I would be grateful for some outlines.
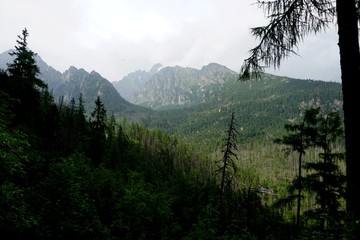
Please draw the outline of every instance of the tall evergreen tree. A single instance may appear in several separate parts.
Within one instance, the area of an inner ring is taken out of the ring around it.
[[[15,106],[16,120],[15,118],[16,124],[25,122],[29,125],[34,124],[35,119],[39,113],[40,100],[41,94],[41,89],[46,88],[46,84],[42,80],[38,78],[39,70],[38,66],[36,64],[35,58],[36,54],[32,51],[28,49],[27,44],[28,32],[26,28],[22,32],[22,36],[18,36],[17,44],[14,51],[9,54],[15,57],[12,63],[8,64],[7,70],[11,81],[11,87],[10,93],[11,97],[18,99],[19,103]]]
[[[36,54],[27,47],[28,43],[27,44],[27,39],[29,35],[26,27],[22,32],[22,36],[18,36],[19,39],[16,41],[18,45],[15,46],[15,50],[9,53],[12,56],[16,56],[12,63],[9,63],[7,69],[10,75],[10,76],[14,77],[17,82],[13,84],[21,88],[18,90],[23,90],[22,88],[34,88],[38,87],[43,88],[47,85],[37,76],[40,72],[39,68],[36,64],[35,58]]]
[[[294,53],[294,49],[309,33],[317,33],[327,28],[331,22],[337,21],[339,41],[333,44],[338,44],[340,52],[340,58],[344,114],[345,132],[347,192],[347,209],[358,221],[360,218],[360,195],[357,188],[360,181],[360,166],[358,146],[358,139],[360,116],[357,107],[354,103],[358,101],[357,86],[357,81],[360,77],[359,29],[358,24],[360,17],[360,4],[359,0],[273,0],[262,1],[257,0],[258,5],[265,11],[269,20],[269,24],[265,26],[253,28],[252,33],[255,37],[260,39],[259,45],[252,49],[250,57],[246,59],[241,69],[241,73],[240,78],[246,79],[252,76],[251,70],[256,75],[263,71],[263,66],[259,62],[264,62],[266,67],[270,66],[279,67],[283,59]]]
[[[311,172],[304,180],[304,187],[316,194],[316,201],[317,205],[315,209],[309,210],[307,213],[311,218],[316,220],[319,224],[320,230],[324,237],[328,238],[331,237],[338,239],[340,238],[340,233],[337,229],[336,223],[340,223],[343,218],[341,207],[341,202],[345,195],[345,178],[338,164],[344,157],[344,153],[333,152],[332,148],[337,139],[342,136],[343,131],[342,124],[342,120],[338,111],[327,114],[319,114],[317,120],[317,136],[315,144],[323,151],[319,155],[319,161],[306,163],[304,167]]]
[[[231,116],[231,120],[228,128],[226,131],[226,136],[223,140],[224,144],[222,152],[223,152],[223,158],[218,162],[219,166],[216,173],[220,175],[220,184],[219,203],[220,219],[219,227],[220,227],[219,231],[220,235],[224,233],[227,221],[229,209],[228,210],[227,204],[224,204],[224,195],[231,195],[234,190],[233,188],[234,178],[237,171],[237,166],[235,160],[237,157],[237,146],[236,142],[238,131],[236,130],[235,113],[233,112]]]
[[[220,174],[220,205],[222,204],[224,192],[226,187],[231,187],[232,183],[233,183],[233,179],[237,170],[237,166],[234,158],[237,159],[237,147],[236,140],[238,133],[236,129],[235,115],[233,111],[231,116],[231,120],[228,129],[226,130],[227,136],[223,139],[224,143],[223,151],[223,158],[219,162],[219,167],[217,170],[217,174]]]

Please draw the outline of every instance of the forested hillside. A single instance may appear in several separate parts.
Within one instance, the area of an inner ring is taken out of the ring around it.
[[[232,112],[236,113],[240,133],[239,136],[240,140],[245,142],[270,140],[278,136],[283,133],[283,127],[285,123],[299,116],[302,104],[312,101],[319,102],[324,105],[333,104],[341,105],[342,100],[341,87],[340,83],[309,80],[300,80],[266,74],[259,80],[252,80],[245,82],[239,81],[236,75],[232,75],[223,82],[209,85],[206,90],[202,92],[203,98],[199,101],[195,101],[185,106],[181,105],[174,105],[169,109],[155,111],[149,121],[143,122],[144,126],[160,128],[170,134],[174,134],[185,139],[189,142],[200,143],[207,145],[216,143],[226,127],[228,117]]]
[[[24,29],[13,51],[9,53],[15,58],[5,69],[0,71],[0,232],[9,239],[62,239],[66,238],[89,239],[312,239],[337,239],[350,238],[356,226],[344,224],[347,216],[344,207],[343,144],[342,111],[333,100],[340,100],[338,85],[326,84],[319,81],[303,81],[284,78],[276,79],[268,74],[262,82],[253,81],[242,83],[232,79],[223,84],[221,88],[211,92],[216,95],[202,103],[167,111],[152,112],[143,124],[123,118],[119,119],[107,110],[100,93],[93,101],[93,109],[87,112],[82,95],[67,102],[56,102],[45,82],[39,78],[39,69],[35,60],[36,54],[27,47],[28,31]],[[243,143],[251,145],[253,141],[247,140],[254,136],[263,143],[250,151]],[[258,137],[269,129],[278,129],[279,137]],[[201,144],[195,144],[200,138],[203,143],[218,143],[215,151],[209,151]],[[256,96],[250,90],[256,90]],[[299,110],[299,104],[305,102]],[[291,121],[279,121],[283,118]]]

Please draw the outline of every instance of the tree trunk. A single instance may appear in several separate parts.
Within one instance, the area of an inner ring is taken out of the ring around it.
[[[303,153],[301,151],[299,154],[299,159],[298,174],[299,184],[298,188],[297,205],[297,212],[296,221],[297,229],[297,233],[299,233],[301,228],[301,202],[302,184],[302,157]]]
[[[338,29],[341,71],[343,98],[344,119],[345,127],[346,164],[347,184],[347,209],[349,213],[353,215],[356,219],[360,219],[360,197],[358,184],[360,184],[360,163],[358,146],[359,142],[358,142],[360,130],[360,116],[358,112],[359,108],[358,104],[359,100],[359,89],[357,86],[357,81],[360,81],[360,57],[359,50],[358,27],[357,10],[355,0],[336,0],[337,11]]]

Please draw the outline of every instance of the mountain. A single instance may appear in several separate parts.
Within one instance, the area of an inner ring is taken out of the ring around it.
[[[94,102],[98,96],[100,96],[108,112],[113,112],[117,113],[124,112],[126,108],[132,105],[123,99],[110,82],[104,78],[98,73],[96,71],[88,72],[81,68],[79,69],[73,66],[72,66],[62,74],[61,78],[64,83],[58,86],[52,90],[54,97],[63,97],[65,102],[69,102],[73,98],[77,99],[80,95],[80,92],[83,96],[83,100],[89,105],[87,110],[91,110],[95,107]]]
[[[142,84],[132,83],[134,87],[132,102],[156,110],[140,123],[149,128],[157,128],[185,139],[189,142],[207,144],[219,141],[223,133],[227,129],[228,119],[234,111],[241,130],[240,138],[247,141],[269,139],[283,132],[285,123],[299,116],[301,104],[313,101],[318,101],[322,104],[337,104],[342,108],[342,92],[340,83],[311,80],[296,79],[268,74],[263,74],[260,80],[251,80],[244,82],[237,79],[239,74],[217,63],[210,63],[199,70],[194,68],[175,66],[161,67],[149,72],[139,71],[131,73],[120,82],[126,83],[136,79]]]
[[[39,55],[36,55],[35,59],[36,61],[36,63],[40,70],[40,73],[39,78],[43,80],[48,86],[48,88],[50,91],[56,89],[60,86],[65,83],[64,78],[63,80],[62,74],[61,72],[48,65]],[[58,97],[60,96],[55,96]]]
[[[223,84],[225,80],[238,74],[224,66],[214,63],[210,63],[199,70],[193,68],[177,66],[171,67],[163,67],[157,63],[149,72],[143,71],[138,71],[131,73],[118,82],[113,83],[118,91],[124,96],[128,90],[128,100],[135,104],[141,105],[155,109],[163,108],[167,108],[171,106],[184,105],[188,105],[197,102],[202,102],[211,97],[211,92],[209,90],[213,84]],[[123,86],[131,86],[131,90]]]
[[[145,83],[155,74],[162,68],[162,65],[159,63],[153,66],[150,71],[138,70],[134,72],[130,73],[121,80],[112,82],[112,83],[116,89],[120,94],[122,96],[127,100],[131,102],[133,102],[135,95],[139,90],[140,89],[144,89],[145,87]]]
[[[329,104],[335,104],[342,108],[342,92],[340,83],[310,80],[295,79],[267,74],[263,75],[261,80],[250,80],[246,82],[239,81],[237,74],[230,74],[228,78],[224,78],[224,82],[220,81],[217,83],[208,84],[200,97],[200,101],[193,101],[192,104],[177,105],[170,109],[157,110],[151,119],[145,123],[148,128],[159,128],[171,134],[184,138],[188,142],[198,143],[209,145],[222,139],[224,132],[227,128],[232,112],[234,112],[238,124],[239,136],[242,141],[250,142],[259,140],[262,141],[266,139],[271,142],[275,136],[280,137],[279,134],[283,133],[284,129],[284,124],[293,119],[298,118],[301,111],[300,107],[303,103],[307,103],[317,101],[324,105]],[[210,71],[208,72],[217,75],[216,71]]]
[[[58,88],[61,85],[65,83],[64,79],[62,77],[62,73],[50,66],[38,55],[36,55],[35,58],[36,63],[40,70],[39,78],[45,82],[48,86],[48,89],[51,91]],[[7,64],[12,62],[14,58],[14,57],[9,54],[9,53],[13,51],[12,49],[9,50],[4,52],[0,54],[0,68],[3,69],[7,69]]]
[[[58,71],[43,61],[39,55],[36,55],[36,62],[40,70],[39,78],[43,80],[48,86],[49,91],[52,93],[56,102],[62,101],[65,103],[69,103],[73,97],[77,101],[81,93],[83,97],[85,107],[87,114],[91,113],[95,105],[94,103],[97,97],[100,96],[108,112],[120,116],[130,112],[133,115],[138,117],[142,115],[147,115],[148,110],[132,104],[124,99],[118,92],[110,82],[95,71],[88,72],[81,68],[79,69],[73,66],[72,66],[63,73]],[[0,68],[5,69],[7,68],[7,63],[12,62],[13,57],[9,55],[10,50],[0,54]]]
[[[9,54],[14,50],[11,49],[9,50],[4,52],[0,54],[0,69],[7,69],[7,63],[11,63],[13,61],[13,57]]]
[[[267,74],[263,75],[261,80],[252,80],[244,82],[238,80],[238,74],[224,66],[215,63],[211,63],[199,69],[178,66],[164,67],[160,64],[156,64],[150,71],[137,71],[129,74],[120,81],[111,83],[95,71],[88,72],[81,68],[71,67],[62,74],[48,65],[38,56],[37,61],[41,71],[40,77],[47,83],[56,100],[62,97],[65,101],[69,101],[73,98],[77,99],[80,93],[83,94],[88,114],[92,111],[95,98],[100,94],[108,112],[120,116],[124,116],[131,121],[136,121],[151,129],[156,128],[183,138],[189,142],[204,144],[211,144],[221,140],[232,112],[234,112],[238,125],[241,139],[247,142],[272,138],[282,132],[284,124],[300,115],[299,106],[304,102],[319,101],[323,104],[336,103],[341,107],[342,98],[341,83],[295,79]],[[0,54],[0,67],[5,65],[1,62],[8,57]],[[128,100],[123,99],[122,94],[126,95]],[[157,110],[152,110],[145,107],[150,107]]]

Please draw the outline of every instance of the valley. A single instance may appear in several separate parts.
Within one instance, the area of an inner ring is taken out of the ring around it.
[[[341,115],[342,97],[340,83],[297,79],[263,73],[260,79],[240,81],[237,73],[217,63],[211,63],[199,69],[177,66],[167,68],[158,63],[149,71],[137,71],[130,73],[118,82],[110,82],[95,71],[90,72],[73,66],[61,74],[36,55],[40,81],[33,77],[39,85],[35,88],[23,82],[25,88],[13,83],[23,79],[1,70],[1,92],[0,113],[4,117],[0,121],[0,140],[4,147],[4,178],[10,182],[14,181],[12,171],[19,173],[10,189],[20,189],[37,201],[42,197],[50,207],[39,215],[44,229],[30,228],[36,234],[43,234],[49,229],[55,234],[61,234],[62,230],[57,227],[59,221],[65,227],[80,232],[76,226],[68,223],[76,220],[77,216],[52,221],[56,224],[46,222],[54,213],[58,216],[67,211],[76,212],[80,204],[87,204],[78,217],[83,218],[92,209],[98,209],[96,213],[90,214],[93,223],[85,224],[89,232],[98,219],[107,227],[96,231],[102,235],[110,234],[107,229],[113,229],[111,235],[116,235],[119,230],[131,236],[139,227],[132,229],[131,223],[138,222],[160,225],[152,218],[162,221],[169,219],[180,228],[166,231],[167,236],[171,236],[173,231],[182,236],[196,234],[217,225],[217,215],[208,215],[207,208],[219,212],[224,200],[217,201],[219,183],[227,178],[225,199],[228,204],[244,203],[236,207],[239,211],[251,212],[248,205],[264,212],[256,216],[237,216],[235,211],[231,219],[248,221],[234,228],[252,227],[251,235],[258,236],[275,233],[282,237],[287,228],[270,229],[259,232],[255,230],[264,218],[267,223],[273,222],[275,215],[278,226],[283,221],[291,226],[295,207],[281,213],[269,207],[288,197],[288,189],[297,179],[296,150],[285,154],[286,145],[273,142],[287,134],[289,129],[297,129],[300,125],[293,125],[304,119],[303,111],[308,107],[321,106],[322,111],[331,113],[336,108]],[[305,164],[315,163],[322,155],[322,149],[311,142],[314,148],[307,150]],[[311,211],[316,201],[312,192],[306,192],[308,196],[303,204],[303,212]],[[143,210],[155,205],[167,214],[146,212],[150,220],[143,218]],[[344,151],[344,143],[342,137],[330,146],[336,153]],[[10,58],[0,53],[0,69],[5,67]],[[24,183],[23,175],[33,181],[34,194]],[[207,219],[215,221],[208,226],[189,226],[188,222],[200,224]],[[222,165],[225,158],[232,160],[233,171]],[[158,230],[151,234],[147,228],[142,233],[151,236],[160,236],[162,231]],[[47,193],[48,189],[57,194],[57,199],[61,199],[60,205]],[[109,220],[109,207],[116,207],[116,214]],[[122,221],[133,217],[129,224],[112,225],[117,221]],[[36,203],[23,199],[31,209],[36,207]],[[321,112],[315,122],[326,123]],[[178,208],[194,212],[183,216]],[[138,214],[134,216],[134,202],[138,202]],[[6,211],[8,221],[14,221],[10,211]],[[340,172],[344,172],[344,164],[339,164]],[[21,235],[27,226],[19,226]],[[219,170],[224,169],[222,180],[219,176]],[[329,126],[316,125],[320,130]],[[191,199],[183,202],[190,192]],[[70,202],[75,208],[67,210]],[[98,194],[106,189],[105,195]],[[50,176],[44,169],[50,169]],[[167,227],[166,221],[160,226]],[[11,95],[20,100],[14,101]],[[164,205],[157,205],[160,200]],[[8,194],[6,189],[1,193]]]

